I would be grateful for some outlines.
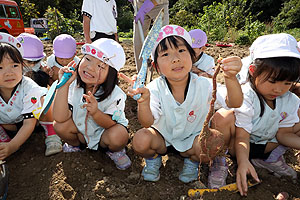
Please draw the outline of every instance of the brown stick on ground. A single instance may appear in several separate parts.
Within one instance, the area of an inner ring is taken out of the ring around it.
[[[207,115],[201,132],[198,138],[198,142],[200,143],[200,164],[203,160],[203,156],[205,161],[209,160],[210,164],[211,164],[214,157],[220,155],[223,150],[225,144],[224,135],[218,131],[219,130],[209,128],[209,123],[214,113],[214,104],[216,100],[216,94],[217,88],[216,77],[220,70],[220,63],[218,59],[218,64],[215,72],[212,79],[213,80],[213,84],[212,99],[211,99],[209,111]]]

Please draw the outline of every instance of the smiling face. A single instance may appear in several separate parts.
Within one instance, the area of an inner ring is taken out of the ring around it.
[[[89,55],[85,55],[83,59],[81,61],[78,69],[78,73],[81,79],[86,85],[87,88],[93,87],[96,83],[98,85],[103,83],[106,79],[109,71],[109,66],[98,59],[94,57]],[[100,72],[100,76],[99,78],[99,74]]]
[[[176,39],[177,47],[176,47],[167,40],[166,43],[166,48],[164,51],[161,46],[158,46],[157,65],[159,69],[160,72],[164,75],[165,75],[168,80],[171,84],[171,81],[185,81],[188,79],[188,75],[191,70],[192,66],[192,62],[191,55],[188,49],[182,39]]]
[[[22,65],[23,64],[14,62],[9,56],[8,54],[4,55],[1,63],[0,64],[0,91],[7,90],[7,89],[11,91],[12,91],[17,84],[21,81],[22,77]]]

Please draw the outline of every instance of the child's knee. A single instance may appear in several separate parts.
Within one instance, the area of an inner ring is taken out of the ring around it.
[[[135,134],[133,138],[132,144],[133,148],[136,152],[142,152],[140,153],[147,151],[149,148],[151,139],[149,134],[147,134],[148,130],[145,128],[138,130]]]
[[[212,120],[212,127],[214,128],[223,127],[221,128],[233,126],[235,122],[235,116],[233,111],[231,110],[227,110],[223,109],[219,111],[218,111],[213,115]]]
[[[129,137],[128,132],[126,131],[118,131],[120,132],[115,132],[112,134],[110,134],[110,142],[109,146],[114,146],[115,148],[126,145],[128,141]]]

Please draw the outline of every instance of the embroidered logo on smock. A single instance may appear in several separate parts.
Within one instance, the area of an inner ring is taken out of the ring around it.
[[[287,118],[288,114],[285,112],[281,112],[283,113],[280,113],[281,120],[278,122],[280,122]]]
[[[190,111],[188,118],[187,116],[187,121],[190,121],[188,122],[193,123],[197,116],[194,114],[194,111]]]
[[[31,101],[34,105],[37,101],[36,97],[32,97],[31,100]]]

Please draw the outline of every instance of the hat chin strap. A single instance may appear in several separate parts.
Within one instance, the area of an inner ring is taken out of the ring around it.
[[[109,65],[109,66],[113,66],[111,67],[115,68],[111,61],[109,60],[112,58],[116,57],[116,54],[113,55],[113,56],[106,58],[107,57],[103,57],[103,62]],[[118,71],[118,70],[117,69],[117,71]]]

